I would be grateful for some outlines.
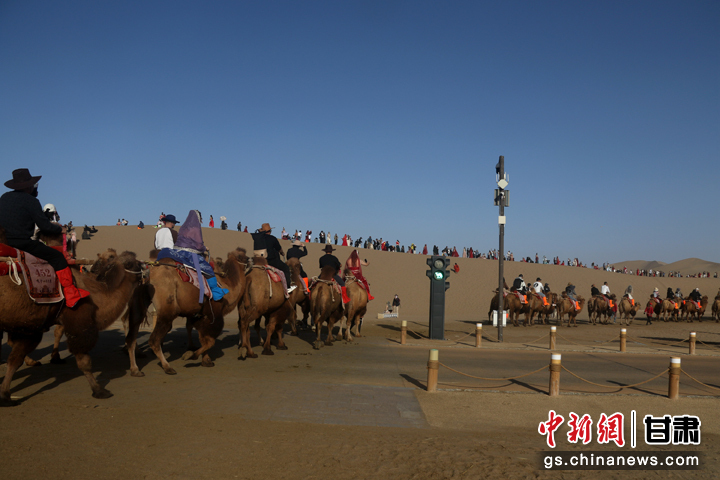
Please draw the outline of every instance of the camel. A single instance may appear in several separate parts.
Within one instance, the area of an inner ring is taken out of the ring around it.
[[[663,300],[658,318],[662,315],[664,322],[667,322],[669,316],[674,322],[678,322],[679,305],[672,299],[667,298]]]
[[[297,324],[297,314],[296,307],[300,305],[303,316],[301,321],[302,325],[308,325],[308,317],[310,310],[310,302],[307,294],[305,294],[304,281],[300,274],[301,270],[300,262],[298,258],[291,258],[286,262],[291,274],[291,281],[298,287],[289,294],[289,300],[292,310],[293,319],[290,324]]]
[[[682,312],[686,315],[684,316],[685,320],[692,324],[693,320],[693,317],[697,317],[698,321],[701,322],[709,300],[706,295],[701,297],[699,310],[696,305],[692,300],[686,299],[684,303],[682,308]]]
[[[259,329],[260,318],[264,316],[266,320],[266,339],[263,345],[262,355],[272,355],[271,342],[274,332],[278,337],[277,350],[288,350],[282,338],[282,329],[286,320],[290,320],[293,331],[295,331],[294,318],[289,300],[285,298],[285,292],[282,282],[275,282],[270,280],[266,271],[267,261],[264,257],[255,256],[252,261],[252,267],[246,278],[246,290],[242,300],[238,303],[238,307],[240,337],[238,347],[238,359],[257,358],[251,347],[249,328],[252,322],[256,322],[256,329],[261,340]]]
[[[590,322],[594,325],[600,320],[602,324],[607,325],[609,319],[613,314],[613,310],[610,306],[609,302],[605,300],[605,296],[595,296],[588,300],[588,310]],[[615,294],[611,294],[609,299],[616,302],[616,298]]]
[[[198,350],[188,350],[183,356],[183,361],[200,359],[203,367],[215,366],[208,353],[224,327],[224,316],[234,310],[244,293],[246,284],[245,269],[247,262],[246,251],[240,247],[227,254],[227,260],[223,266],[223,277],[217,281],[230,291],[219,301],[213,301],[206,297],[201,305],[198,301],[198,288],[188,282],[183,281],[177,271],[175,262],[169,259],[164,259],[151,266],[147,282],[137,288],[130,301],[129,307],[128,330],[126,337],[126,346],[129,354],[131,375],[138,377],[144,376],[137,366],[135,352],[140,324],[146,324],[148,308],[153,304],[156,314],[156,322],[148,342],[166,374],[173,375],[177,373],[168,363],[162,350],[163,339],[172,328],[172,321],[179,316],[186,317],[198,331],[201,345]]]
[[[322,324],[327,321],[328,327],[328,335],[324,343],[326,346],[332,346],[334,338],[333,331],[335,323],[342,320],[344,313],[342,302],[342,296],[340,292],[335,290],[335,283],[333,279],[335,271],[332,267],[326,265],[322,270],[312,291],[311,296],[311,315],[316,328],[317,338],[312,348],[319,349],[323,344],[321,340]],[[339,336],[336,340],[340,340]]]
[[[552,292],[548,292],[546,295],[549,305],[543,307],[539,315],[543,315],[543,323],[544,325],[548,324],[550,316],[555,314],[557,309],[558,299],[558,295]]]
[[[360,324],[367,311],[368,297],[367,291],[361,286],[356,278],[355,278],[347,267],[344,272],[346,283],[346,288],[347,294],[350,300],[346,307],[347,309],[346,314],[347,322],[344,337],[348,342],[353,340],[352,333],[353,325],[355,328],[355,337],[361,337],[360,330]]]
[[[573,326],[577,327],[576,319],[577,315],[582,309],[585,303],[585,299],[579,295],[577,297],[577,303],[579,308],[576,309],[568,296],[563,291],[562,297],[557,306],[558,316],[558,324],[562,326],[563,319],[566,314],[568,315],[568,327],[570,327],[570,323],[572,320]]]
[[[520,313],[524,313],[526,317],[523,326],[527,326],[529,319],[529,309],[528,304],[522,304],[517,296],[513,293],[509,293],[504,298],[504,304],[503,306],[504,310],[508,311],[508,317],[512,322],[514,326],[519,326],[518,321]],[[498,310],[498,295],[496,291],[492,300],[488,314],[490,322],[492,319],[492,315],[493,311]]]
[[[12,350],[8,359],[6,375],[0,388],[0,405],[6,406],[18,404],[10,399],[10,385],[15,372],[27,355],[35,349],[40,342],[44,331],[59,321],[68,337],[67,343],[70,352],[75,355],[78,367],[83,372],[91,387],[93,397],[100,399],[110,398],[113,394],[98,384],[92,373],[89,352],[97,342],[98,332],[107,328],[122,314],[131,295],[140,281],[142,273],[140,263],[132,252],[123,252],[95,278],[73,270],[74,281],[82,288],[90,292],[90,296],[80,302],[73,308],[66,308],[64,302],[43,305],[37,304],[28,296],[24,285],[17,286],[7,277],[0,277],[0,329],[7,331]]]
[[[89,273],[76,277],[81,280],[88,277],[85,276],[90,274],[90,278],[97,279],[98,274],[102,273],[107,269],[109,264],[117,259],[118,255],[116,250],[112,248],[108,248],[105,252],[97,254],[97,260],[92,264]],[[62,324],[58,324],[55,328],[54,333],[54,341],[50,364],[65,364],[67,360],[60,358],[59,347],[62,338],[65,334],[64,328]],[[126,323],[127,318],[127,308],[123,315],[123,322]],[[37,366],[29,362],[29,356],[25,360],[26,365],[31,366]],[[36,362],[38,366],[41,363]]]
[[[530,317],[528,322],[530,326],[534,325],[534,317],[536,313],[538,316],[538,320],[541,320],[543,312],[545,311],[546,307],[543,302],[542,298],[533,291],[529,291],[527,297],[528,298],[527,315]],[[549,298],[547,303],[550,303]]]
[[[720,292],[715,298],[712,307],[712,318],[715,318],[716,322],[716,323],[720,322]]]
[[[628,296],[624,296],[621,301],[618,307],[621,317],[621,324],[623,319],[626,325],[630,325],[641,305],[637,302],[633,305],[627,297]]]

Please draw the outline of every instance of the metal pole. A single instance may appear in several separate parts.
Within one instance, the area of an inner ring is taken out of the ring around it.
[[[499,228],[499,254],[498,258],[499,264],[499,271],[498,304],[498,341],[503,343],[503,333],[504,291],[504,262],[503,258],[504,252],[504,224],[500,223]],[[505,175],[504,172],[504,156],[499,156],[499,179],[503,179]],[[500,189],[499,216],[504,216],[504,194],[502,189]]]

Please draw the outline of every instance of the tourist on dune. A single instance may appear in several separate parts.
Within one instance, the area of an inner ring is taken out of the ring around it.
[[[35,225],[39,226],[40,231],[55,234],[67,233],[65,227],[50,221],[45,215],[38,199],[37,201],[39,176],[32,176],[28,169],[15,169],[13,173],[13,179],[5,182],[5,186],[11,189],[0,197],[0,224],[5,229],[6,245],[27,252],[36,257],[47,261],[54,269],[62,287],[67,306],[73,308],[80,299],[89,296],[89,292],[77,288],[73,283],[73,277],[65,257],[63,253],[37,240],[32,240]]]
[[[194,268],[198,275],[204,275],[212,293],[213,300],[218,301],[222,299],[225,294],[229,293],[229,290],[218,286],[216,277],[213,269],[203,256],[207,251],[203,239],[201,227],[202,221],[201,213],[197,210],[191,210],[187,218],[178,232],[177,239],[172,248],[163,248],[158,255],[158,260],[165,258],[169,258]],[[200,281],[200,292],[199,303],[202,303],[204,292],[204,284]]]

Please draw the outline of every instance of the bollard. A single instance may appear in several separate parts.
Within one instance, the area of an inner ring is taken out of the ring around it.
[[[556,348],[556,327],[551,325],[550,330],[550,335],[549,346],[550,350],[555,350]]]
[[[679,397],[679,382],[681,367],[681,361],[680,357],[671,357],[670,362],[669,373],[669,377],[668,398],[676,401]]]
[[[690,332],[689,343],[689,352],[690,356],[695,354],[696,340],[696,332]]]
[[[549,367],[550,372],[549,389],[549,396],[558,396],[560,391],[560,382],[561,360],[561,354],[551,354],[551,363]]]
[[[475,341],[475,346],[479,348],[481,346],[482,334],[482,324],[477,322],[476,326]]]
[[[626,329],[622,327],[620,335],[620,352],[626,352]]]
[[[429,358],[427,366],[428,370],[427,385],[427,392],[435,392],[437,389],[438,376],[439,362],[438,358],[439,358],[437,349],[431,349],[429,353]]]
[[[407,329],[407,321],[403,320],[401,323],[401,345],[405,345],[406,343]]]

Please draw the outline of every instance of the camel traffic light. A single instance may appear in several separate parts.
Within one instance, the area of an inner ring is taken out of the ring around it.
[[[450,272],[449,268],[450,262],[450,258],[435,255],[428,258],[427,263],[430,268],[426,273],[430,280],[430,306],[429,317],[430,339],[444,339],[445,292],[449,287],[449,282],[448,280]]]

